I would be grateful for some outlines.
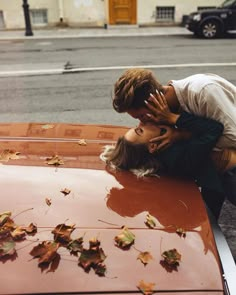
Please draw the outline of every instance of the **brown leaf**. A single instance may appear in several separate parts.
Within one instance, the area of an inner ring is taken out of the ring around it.
[[[181,237],[185,238],[186,236],[186,231],[182,228],[177,228],[176,231],[177,234]]]
[[[51,199],[46,197],[45,200],[46,204],[49,206],[51,206],[52,202],[51,204]]]
[[[85,146],[87,145],[87,143],[85,139],[81,139],[78,141],[78,145]]]
[[[154,289],[153,291],[155,284],[156,283],[147,283],[142,280],[138,283],[140,284],[137,286],[140,291],[145,295],[150,295],[154,293]]]
[[[70,252],[72,255],[76,255],[83,250],[83,237],[81,237],[79,238],[71,241],[71,243],[70,241],[66,247]]]
[[[103,262],[106,258],[106,256],[102,248],[100,248],[100,241],[99,241],[95,238],[96,239],[92,239],[89,241],[90,245],[89,249],[83,249],[81,252],[79,259],[79,265],[87,272],[89,272],[91,268],[93,268],[96,274],[100,276],[104,276],[106,271],[106,267],[103,263]]]
[[[45,130],[54,128],[54,125],[50,124],[44,124],[46,125],[42,125],[41,128]]]
[[[178,266],[180,261],[181,261],[181,254],[175,249],[170,249],[172,250],[165,251],[160,255],[164,258],[164,262],[168,264],[170,266]]]
[[[34,258],[39,258],[38,263],[41,264],[50,264],[54,259],[57,255],[55,254],[58,254],[57,251],[60,245],[58,243],[47,241],[43,241],[43,242],[34,247],[31,251],[30,254]]]
[[[115,236],[114,240],[115,240],[117,246],[122,249],[128,249],[133,244],[135,240],[135,236],[128,228],[124,226],[122,229],[122,231],[119,235]]]
[[[148,213],[146,216],[146,219],[145,224],[150,228],[154,228],[156,225],[155,219],[152,215]]]
[[[54,228],[52,232],[54,235],[54,239],[56,242],[67,243],[71,241],[71,234],[74,230],[75,229],[75,225],[71,225],[59,224]]]
[[[52,165],[57,167],[58,166],[63,165],[64,163],[62,159],[60,159],[58,155],[53,156],[48,158],[46,158],[46,162],[48,165]]]
[[[12,213],[9,211],[7,211],[0,214],[0,226],[1,226],[6,223],[7,219],[8,221]]]
[[[20,240],[24,238],[26,234],[25,229],[21,226],[17,226],[12,232],[11,230],[11,235],[14,240]]]
[[[60,191],[60,192],[64,194],[65,197],[67,195],[70,194],[71,190],[70,190],[66,188],[65,188]]]
[[[137,258],[138,259],[145,265],[146,265],[150,262],[149,261],[153,259],[152,255],[148,252],[146,251],[144,252],[140,252],[140,253]]]
[[[20,158],[19,155],[20,153],[13,150],[7,149],[6,149],[2,151],[0,155],[0,161],[8,162],[10,159],[15,160]]]
[[[2,241],[1,239],[0,242],[0,258],[6,256],[11,256],[15,254],[16,254],[15,245],[15,243],[13,239],[12,238],[8,238],[8,239]]]
[[[23,227],[26,233],[32,235],[36,233],[37,231],[37,226],[35,224],[31,223],[26,227]]]

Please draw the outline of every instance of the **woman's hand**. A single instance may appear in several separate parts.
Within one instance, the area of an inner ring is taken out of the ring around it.
[[[175,125],[176,122],[179,117],[179,115],[172,113],[170,110],[165,97],[163,93],[160,92],[159,93],[157,89],[156,92],[155,96],[151,93],[149,99],[145,102],[148,108],[152,113],[148,113],[147,116],[154,122],[159,124],[160,123],[164,124]]]
[[[156,143],[156,151],[161,151],[169,147],[177,141],[186,140],[190,139],[192,135],[189,131],[179,129],[169,126],[163,125],[159,125],[159,127],[166,130],[167,131],[163,134],[150,140],[151,143]]]

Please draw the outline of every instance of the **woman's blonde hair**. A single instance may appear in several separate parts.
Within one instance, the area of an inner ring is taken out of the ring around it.
[[[150,93],[154,93],[157,90],[163,91],[163,87],[158,81],[155,77],[152,71],[144,69],[138,68],[134,68],[126,71],[123,74],[117,81],[114,86],[113,107],[116,111],[120,113],[125,112],[131,109],[138,109],[146,106],[144,100],[148,100]]]
[[[160,164],[158,160],[154,154],[150,153],[146,144],[139,144],[130,142],[126,140],[124,136],[119,138],[115,146],[105,146],[103,152],[100,157],[104,161],[111,167],[114,169],[129,170],[135,173],[136,175],[141,176],[148,174],[153,174],[157,172],[160,168]]]

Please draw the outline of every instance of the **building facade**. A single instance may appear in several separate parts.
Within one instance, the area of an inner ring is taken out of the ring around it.
[[[177,25],[182,23],[183,17],[191,12],[205,8],[213,8],[221,4],[224,0],[197,0],[193,1],[185,0],[28,0],[31,22],[33,28],[64,26],[77,27],[101,27],[109,25],[123,25],[121,24],[142,26],[149,25]],[[0,0],[0,29],[23,29],[25,25],[23,9],[23,0]]]

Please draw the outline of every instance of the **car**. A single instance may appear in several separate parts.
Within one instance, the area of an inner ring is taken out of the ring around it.
[[[222,5],[214,9],[209,9],[191,13],[186,19],[185,23],[185,27],[196,35],[209,39],[217,38],[225,34],[226,32],[236,30],[236,0],[226,0]]]
[[[236,294],[235,277],[235,264],[225,241],[204,204],[198,187],[191,181],[159,175],[140,178],[128,171],[114,171],[99,157],[105,145],[114,144],[120,135],[128,129],[124,126],[54,123],[12,123],[0,125],[0,185],[1,189],[0,208],[0,294],[152,294],[207,295]]]

